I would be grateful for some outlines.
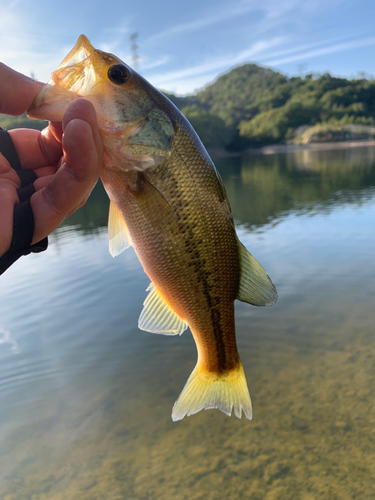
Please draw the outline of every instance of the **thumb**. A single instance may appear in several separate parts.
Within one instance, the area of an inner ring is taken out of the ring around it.
[[[83,99],[78,99],[70,105],[64,117],[63,124],[64,132],[62,142],[64,156],[62,164],[50,181],[47,185],[32,195],[30,201],[34,216],[34,237],[32,243],[36,243],[52,232],[66,217],[82,205],[98,180],[102,165],[103,147],[96,116],[95,111],[91,103]]]

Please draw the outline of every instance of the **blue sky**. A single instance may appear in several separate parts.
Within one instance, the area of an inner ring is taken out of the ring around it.
[[[144,0],[91,0],[55,2],[50,0],[0,0],[0,61],[28,75],[33,72],[38,79],[45,81],[72,47],[81,33],[85,34],[94,46],[113,53],[132,65],[129,34],[139,32],[140,72],[156,87],[180,94],[191,93],[213,81],[217,76],[240,64],[252,62],[270,67],[290,76],[313,72],[329,71],[333,75],[356,77],[361,71],[375,76],[375,2],[367,0],[233,0],[160,0],[156,1]]]

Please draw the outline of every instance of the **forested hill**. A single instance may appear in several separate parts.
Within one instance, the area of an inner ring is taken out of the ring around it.
[[[283,74],[252,64],[244,64],[221,76],[213,83],[195,95],[182,98],[167,94],[188,118],[201,137],[206,146],[225,146],[229,149],[234,150],[273,143],[284,142],[289,138],[294,130],[303,125],[329,124],[333,127],[350,124],[375,124],[375,80],[362,79],[348,80],[344,78],[336,78],[327,73],[320,75],[310,75],[288,78]]]
[[[327,73],[320,75],[309,75],[289,78],[278,72],[252,64],[246,64],[235,68],[221,76],[217,80],[195,95],[183,97],[179,97],[172,94],[165,93],[188,118],[207,147],[225,147],[230,150],[236,150],[273,143],[284,142],[291,137],[294,130],[303,125],[327,124],[332,128],[350,124],[375,125],[375,80],[362,78],[353,80],[333,77]],[[13,126],[25,126],[26,122],[21,124],[20,119],[5,117],[0,115],[0,125],[10,129],[14,120],[19,120]]]

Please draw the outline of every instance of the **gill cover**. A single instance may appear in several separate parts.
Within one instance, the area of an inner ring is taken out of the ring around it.
[[[161,156],[166,156],[170,154],[174,132],[173,126],[169,118],[160,110],[156,108],[152,108],[150,112],[139,127],[132,132],[127,141],[128,149],[132,154],[137,155],[147,154],[154,157]]]

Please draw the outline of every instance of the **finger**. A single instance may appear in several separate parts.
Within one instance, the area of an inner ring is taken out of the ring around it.
[[[53,231],[67,215],[77,209],[89,194],[97,181],[101,171],[103,148],[94,110],[91,104],[83,100],[79,100],[84,104],[77,103],[72,113],[73,117],[69,122],[70,114],[64,121],[64,127],[63,146],[65,161],[53,177],[48,185],[35,193],[31,198],[31,204],[34,216],[34,234],[33,243],[38,242]]]
[[[40,82],[36,82],[30,78],[13,70],[2,63],[0,63],[0,113],[15,115],[20,115],[26,111],[31,105],[34,99],[39,92],[44,84]]]
[[[51,181],[53,177],[53,175],[46,175],[44,176],[39,178],[35,180],[33,184],[35,191],[38,191],[48,186],[48,185]]]
[[[13,231],[13,215],[14,205],[19,202],[16,190],[12,182],[2,181],[0,185],[0,215],[1,213],[0,222],[0,256],[2,256],[9,248],[11,244]]]
[[[77,117],[77,114],[82,119],[89,123],[92,129],[94,140],[97,148],[102,152],[103,148],[102,139],[100,132],[97,118],[96,113],[94,107],[91,102],[88,101],[83,98],[78,98],[71,103],[67,109],[63,119],[62,126],[62,130],[65,131],[65,128],[68,122]]]
[[[3,180],[10,181],[13,183],[15,187],[20,187],[21,182],[19,177],[15,169],[11,167],[7,159],[0,153],[0,182],[5,181]]]
[[[12,140],[17,152],[22,168],[27,169],[32,169],[49,165],[53,165],[57,163],[62,155],[62,149],[61,144],[52,132],[49,127],[48,127],[41,132],[33,129],[14,129],[9,131]]]
[[[44,178],[48,176],[49,177],[55,174],[58,169],[58,167],[52,166],[48,166],[46,167],[42,167],[34,170],[34,171],[38,178]]]
[[[11,137],[19,157],[22,168],[29,169],[50,165],[55,165],[59,160],[62,155],[62,150],[61,143],[64,124],[67,123],[79,113],[80,117],[91,125],[93,129],[95,143],[98,145],[102,143],[97,121],[95,111],[91,103],[83,99],[77,99],[70,104],[64,116],[62,124],[53,123],[41,132],[36,130],[26,129],[16,129],[9,131]]]
[[[62,123],[60,122],[50,122],[48,127],[50,131],[57,141],[60,143],[62,142],[62,134],[63,136]]]

